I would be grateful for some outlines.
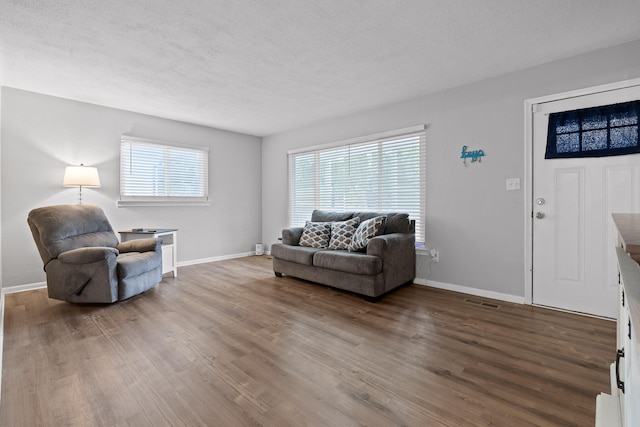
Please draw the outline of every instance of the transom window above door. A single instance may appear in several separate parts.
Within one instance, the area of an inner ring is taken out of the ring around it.
[[[639,124],[640,100],[628,102],[554,113],[549,114],[549,118],[545,159],[587,157],[598,157],[631,154],[640,152],[639,139]]]

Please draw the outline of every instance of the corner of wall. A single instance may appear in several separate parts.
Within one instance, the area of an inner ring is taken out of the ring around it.
[[[0,290],[2,289],[3,283],[2,276],[3,278],[2,259],[2,226],[1,228],[2,220],[2,189],[2,184],[1,180],[2,172],[2,121],[2,99],[3,87],[0,80]]]

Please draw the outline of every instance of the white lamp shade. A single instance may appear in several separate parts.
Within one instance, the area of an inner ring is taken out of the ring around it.
[[[67,166],[65,172],[63,183],[63,187],[100,187],[100,181],[97,168],[93,167],[87,167],[82,165],[80,166]]]

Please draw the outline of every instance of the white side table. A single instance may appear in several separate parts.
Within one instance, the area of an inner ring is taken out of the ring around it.
[[[122,242],[138,239],[147,238],[162,238],[162,274],[169,272],[173,272],[173,277],[177,277],[177,229],[134,229],[136,230],[119,231]]]

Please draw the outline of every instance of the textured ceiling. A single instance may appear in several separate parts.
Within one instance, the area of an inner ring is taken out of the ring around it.
[[[6,86],[261,136],[419,96],[620,43],[640,38],[640,0],[263,0],[201,1],[115,0],[2,0],[0,11],[0,84]]]

